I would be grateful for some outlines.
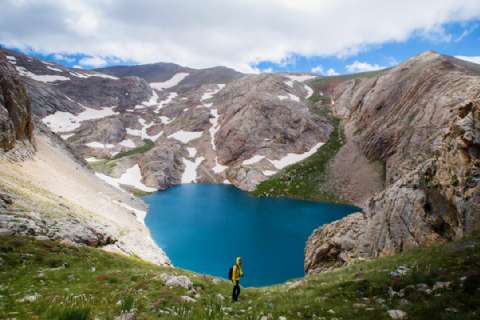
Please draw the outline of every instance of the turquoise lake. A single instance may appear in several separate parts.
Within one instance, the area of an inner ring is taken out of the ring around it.
[[[198,272],[227,278],[229,269],[238,255],[243,257],[245,275],[241,282],[242,286],[264,286],[303,276],[303,259],[306,240],[315,228],[343,217],[359,209],[352,206],[294,200],[282,198],[256,198],[229,185],[190,184],[173,187],[165,191],[155,193],[143,198],[150,205],[146,222],[156,243],[165,250],[175,266]]]

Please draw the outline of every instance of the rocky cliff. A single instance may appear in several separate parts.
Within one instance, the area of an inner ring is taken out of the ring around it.
[[[25,89],[16,73],[15,69],[11,67],[5,58],[0,55],[0,150],[8,151],[14,147],[17,141],[25,141],[32,142],[32,135],[33,127],[31,113],[31,103]]]
[[[3,49],[9,62],[22,77],[32,98],[34,114],[54,132],[58,134],[84,158],[90,161],[98,176],[115,187],[131,191],[152,191],[183,183],[207,182],[212,183],[230,183],[242,189],[251,191],[262,181],[275,174],[288,165],[305,158],[316,151],[328,138],[333,127],[327,120],[309,112],[308,99],[313,91],[304,81],[315,77],[309,76],[264,74],[260,75],[245,75],[224,67],[197,69],[162,63],[139,66],[121,66],[88,71],[67,68]]]
[[[51,132],[40,120],[32,115],[32,109],[49,114],[51,108],[59,107],[73,111],[83,107],[62,95],[54,86],[47,86],[41,80],[50,79],[46,76],[26,76],[26,69],[18,68],[17,59],[13,56],[0,53],[0,235],[24,235],[35,236],[38,240],[52,239],[98,247],[108,250],[137,256],[155,263],[166,265],[170,263],[164,252],[155,245],[143,223],[143,219],[146,214],[146,205],[126,192],[120,191],[106,184],[96,177],[86,165],[85,160],[59,137]],[[50,101],[45,106],[46,110],[42,111],[42,101]],[[31,97],[35,100],[36,108],[31,108]],[[33,64],[33,59],[25,58],[28,63]],[[64,105],[62,101],[69,101],[72,103]],[[35,136],[35,151],[32,145]],[[36,122],[34,130],[32,122]]]
[[[357,79],[345,82],[336,87],[334,95],[334,112],[342,118],[347,137],[370,162],[381,161],[385,170],[385,189],[374,194],[363,204],[364,212],[355,214],[316,230],[309,239],[305,252],[305,272],[314,272],[323,270],[349,262],[353,259],[393,254],[410,247],[459,238],[480,228],[480,182],[479,159],[480,66],[430,52],[428,52],[403,63],[380,76],[368,79]]]

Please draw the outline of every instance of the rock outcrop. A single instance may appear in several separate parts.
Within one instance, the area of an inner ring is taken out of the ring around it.
[[[24,235],[33,236],[41,240],[50,239],[97,247],[139,257],[149,261],[163,265],[171,265],[168,257],[153,241],[143,222],[146,212],[146,204],[129,193],[115,189],[98,179],[86,165],[86,161],[78,156],[79,151],[74,149],[49,129],[37,118],[33,116],[29,93],[33,94],[37,107],[41,107],[41,101],[51,101],[45,107],[46,113],[58,112],[62,115],[73,116],[86,108],[81,106],[57,90],[57,86],[46,85],[50,82],[69,81],[66,76],[71,72],[21,55],[5,55],[0,49],[0,235]],[[114,143],[123,138],[126,133],[122,123],[118,132],[114,130],[116,121],[113,117],[105,127],[96,127],[89,132]],[[42,74],[49,66],[62,76]],[[80,133],[77,138],[81,140],[90,127],[83,128],[80,124]],[[65,126],[71,126],[70,119],[65,119]],[[63,105],[63,98],[73,103]],[[88,109],[89,113],[95,115],[96,109]],[[31,142],[35,135],[35,151]],[[144,83],[143,79],[135,79],[134,82]],[[151,90],[147,85],[148,92],[151,96]],[[25,89],[24,83],[31,88]],[[37,116],[44,115],[42,110]],[[82,74],[84,78],[90,77]]]
[[[9,57],[8,61],[22,77],[33,100],[33,113],[62,138],[77,152],[90,161],[113,160],[102,173],[119,179],[126,170],[140,168],[137,186],[144,184],[144,190],[163,189],[176,184],[201,182],[216,183],[230,183],[244,190],[252,191],[261,182],[290,164],[306,157],[328,139],[333,127],[328,121],[309,112],[307,98],[314,92],[303,81],[312,77],[268,74],[258,75],[244,75],[231,69],[220,67],[197,69],[162,63],[139,66],[121,66],[88,71],[67,68],[12,52],[3,50]],[[109,177],[103,176],[110,183]]]
[[[27,141],[32,142],[32,135],[33,127],[31,113],[31,103],[24,86],[19,78],[16,74],[15,69],[11,67],[4,57],[0,55],[0,149],[7,151],[11,149],[15,146],[16,141]]]
[[[350,81],[337,88],[335,107],[336,113],[344,118],[345,127],[366,157],[372,161],[384,161],[386,170],[385,190],[374,195],[367,201],[363,213],[358,213],[317,229],[308,240],[305,252],[305,272],[316,272],[347,263],[354,259],[393,254],[411,247],[459,238],[480,228],[480,126],[480,70],[478,66],[429,52],[404,62],[378,78]]]

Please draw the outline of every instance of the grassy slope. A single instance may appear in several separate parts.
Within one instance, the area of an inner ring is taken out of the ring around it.
[[[154,142],[148,139],[144,139],[144,145],[135,148],[127,151],[121,152],[116,155],[110,159],[106,160],[101,160],[89,163],[90,168],[96,172],[99,172],[110,176],[117,163],[120,160],[138,155],[145,153],[154,147]],[[146,195],[150,193],[135,189],[136,188],[130,188],[129,191],[135,195],[140,197]]]
[[[269,319],[277,319],[282,316],[292,319],[389,319],[387,310],[398,309],[405,311],[410,319],[478,319],[480,310],[480,235],[468,239],[434,247],[414,249],[399,255],[355,264],[332,272],[311,276],[293,283],[257,289],[243,289],[240,303],[232,305],[229,301],[230,284],[226,282],[216,282],[211,278],[176,269],[168,269],[152,265],[138,260],[107,253],[97,249],[82,247],[70,247],[49,241],[40,242],[29,238],[12,238],[0,237],[0,318],[33,319],[112,319],[124,310],[134,309],[139,319],[259,319],[261,315],[270,315]],[[182,288],[167,288],[158,277],[164,272],[185,274],[191,278],[199,295],[193,303],[181,302],[180,295],[195,295]],[[425,284],[430,291],[437,282],[450,282],[449,286],[429,293],[418,289],[418,284]],[[406,266],[410,270],[403,277],[392,277],[389,273],[400,266]],[[27,296],[38,294],[35,302],[21,301]],[[403,293],[403,297],[393,294],[389,296],[389,290]],[[227,298],[223,301],[218,298],[218,293]],[[89,314],[88,318],[80,317]]]
[[[257,196],[286,196],[294,198],[333,202],[343,202],[336,195],[328,191],[324,186],[329,161],[333,158],[343,144],[343,137],[338,121],[335,121],[335,128],[326,144],[321,147],[315,154],[304,160],[286,168],[276,175],[258,185],[253,194]]]
[[[112,171],[118,161],[124,158],[131,157],[137,155],[142,154],[148,151],[154,147],[154,142],[148,139],[144,139],[144,145],[135,148],[127,151],[121,152],[117,154],[109,160],[101,160],[89,163],[89,165],[94,171],[103,173],[109,175]]]
[[[340,197],[329,190],[326,179],[329,161],[333,159],[344,143],[344,139],[341,125],[338,119],[334,118],[331,112],[331,97],[328,93],[336,85],[344,81],[360,78],[368,78],[377,76],[389,70],[387,69],[376,71],[328,77],[319,77],[307,82],[314,90],[314,94],[309,99],[309,105],[310,111],[324,118],[328,118],[334,126],[334,130],[326,144],[321,147],[315,154],[305,160],[292,165],[288,167],[269,179],[258,185],[253,194],[257,196],[285,196],[293,198],[342,203],[343,201]],[[319,94],[322,91],[323,95]]]

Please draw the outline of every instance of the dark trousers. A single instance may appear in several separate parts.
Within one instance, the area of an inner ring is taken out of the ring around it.
[[[232,301],[238,301],[238,300],[240,293],[240,286],[239,281],[235,281],[235,283],[233,287],[232,297]]]

